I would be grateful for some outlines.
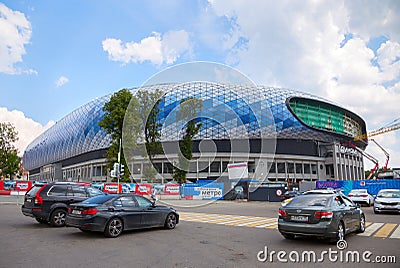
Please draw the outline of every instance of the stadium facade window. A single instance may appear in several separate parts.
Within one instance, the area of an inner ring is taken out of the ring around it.
[[[287,163],[283,162],[278,162],[277,165],[277,170],[279,174],[285,174],[285,168],[286,170],[285,165]]]

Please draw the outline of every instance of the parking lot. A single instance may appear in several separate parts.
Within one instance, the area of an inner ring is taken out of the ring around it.
[[[266,247],[271,251],[311,250],[319,253],[330,248],[337,250],[336,246],[314,239],[305,239],[285,240],[276,229],[274,221],[277,216],[278,203],[256,202],[236,202],[218,201],[207,205],[194,201],[169,201],[181,214],[181,221],[175,230],[157,229],[127,232],[115,239],[108,239],[99,233],[84,233],[74,228],[52,228],[47,225],[37,223],[34,219],[22,215],[18,204],[10,199],[8,203],[3,199],[0,199],[0,267],[178,267],[265,267],[274,266],[278,267],[288,265],[275,260],[271,262],[260,262],[257,258],[258,253]],[[400,260],[399,238],[391,237],[400,224],[400,215],[389,214],[385,215],[374,215],[371,208],[363,207],[368,223],[382,223],[379,229],[367,236],[349,235],[346,239],[349,250],[371,251],[374,255],[388,256],[392,255],[397,257],[397,263],[384,264],[380,267],[397,267]],[[254,217],[249,220],[243,217],[234,224],[225,224],[218,219],[230,217],[234,219],[241,216]],[[375,236],[385,226],[394,227],[384,236]],[[338,260],[334,262],[324,259],[324,267],[338,267]],[[367,263],[345,263],[350,267],[361,267]],[[306,267],[314,267],[316,263],[301,263]],[[369,267],[376,267],[378,263],[368,263]],[[288,262],[294,267],[300,264]]]

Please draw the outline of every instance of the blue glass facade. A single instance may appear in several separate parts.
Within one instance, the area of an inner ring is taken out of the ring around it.
[[[193,97],[202,100],[202,111],[198,120],[202,121],[202,126],[195,139],[199,140],[208,139],[238,139],[267,138],[309,140],[329,142],[340,141],[341,137],[325,131],[321,131],[306,126],[299,121],[288,108],[287,100],[294,97],[299,97],[329,103],[331,102],[309,94],[291,90],[271,87],[247,85],[227,84],[220,84],[204,82],[193,82],[181,84],[163,84],[144,87],[150,90],[157,88],[166,93],[159,105],[160,111],[159,120],[163,124],[161,141],[178,141],[182,135],[181,129],[185,122],[178,120],[176,108],[180,105],[182,99]],[[101,108],[111,95],[96,99],[70,113],[33,141],[27,148],[24,154],[24,167],[29,170],[35,169],[93,151],[108,148],[111,141],[110,137],[98,126],[98,122],[103,118],[104,114]],[[362,127],[365,131],[365,124],[362,120]],[[136,93],[136,87],[131,93]]]

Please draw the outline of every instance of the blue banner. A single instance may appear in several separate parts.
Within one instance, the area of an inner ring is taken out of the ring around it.
[[[183,186],[181,186],[181,193],[182,197],[193,197],[193,199],[212,200],[214,200],[223,199],[224,193],[224,184],[222,183],[210,183],[206,184],[187,184]]]
[[[400,180],[396,179],[382,179],[378,180],[362,180],[352,181],[348,180],[342,181],[316,181],[316,189],[326,188],[341,189],[346,196],[352,189],[367,189],[368,193],[375,195],[382,189],[400,189]]]

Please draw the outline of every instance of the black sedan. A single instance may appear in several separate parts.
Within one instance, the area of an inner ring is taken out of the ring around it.
[[[143,196],[130,194],[124,194],[120,195],[107,195],[90,198],[82,202],[73,204],[68,209],[68,213],[66,217],[66,226],[76,227],[85,232],[92,231],[104,232],[105,237],[117,237],[125,230],[129,230],[145,228],[160,227],[164,227],[167,229],[173,229],[179,221],[179,215],[175,209],[169,207],[157,205]]]
[[[296,235],[303,236],[314,236],[322,238],[327,238],[334,242],[344,239],[345,235],[351,232],[365,232],[365,216],[359,205],[354,204],[352,201],[340,193],[326,191],[326,193],[320,192],[318,193],[296,196],[287,206],[279,208],[278,231],[287,239],[293,239]]]

